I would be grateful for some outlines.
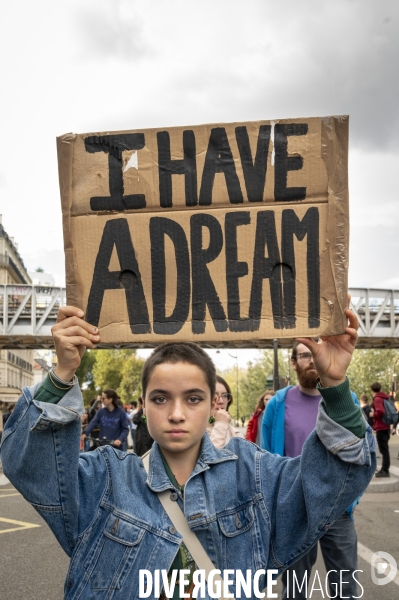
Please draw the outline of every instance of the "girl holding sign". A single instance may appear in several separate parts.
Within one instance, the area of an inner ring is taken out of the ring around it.
[[[143,571],[173,576],[175,569],[186,568],[188,592],[196,584],[197,566],[178,531],[160,501],[162,492],[185,513],[184,525],[196,534],[202,549],[218,571],[229,570],[232,593],[240,573],[255,583],[247,597],[254,597],[265,585],[267,569],[284,570],[315,544],[326,529],[366,488],[375,470],[375,457],[372,433],[353,403],[345,374],[357,339],[357,318],[348,310],[349,325],[344,334],[314,342],[308,338],[299,340],[311,350],[321,382],[323,399],[316,428],[307,441],[300,458],[292,459],[269,454],[244,440],[235,437],[222,449],[215,448],[206,432],[215,396],[216,377],[213,362],[200,347],[192,343],[170,343],[157,347],[144,365],[142,376],[144,409],[149,431],[155,441],[151,449],[147,468],[138,456],[105,446],[94,452],[79,454],[80,415],[83,410],[82,396],[74,373],[86,348],[92,348],[99,340],[98,331],[83,319],[83,312],[73,307],[62,307],[53,330],[58,362],[49,380],[25,390],[5,428],[1,448],[4,474],[47,521],[71,561],[65,585],[65,598],[72,600],[138,598],[140,577]]]

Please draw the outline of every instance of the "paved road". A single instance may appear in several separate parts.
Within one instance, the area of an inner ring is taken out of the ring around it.
[[[63,600],[63,583],[68,567],[69,560],[57,543],[51,532],[37,513],[16,491],[10,484],[4,485],[4,478],[0,477],[0,600]],[[364,588],[363,599],[368,600],[396,600],[399,596],[399,573],[396,580],[384,586],[377,586],[372,583],[370,563],[366,560],[374,552],[383,550],[394,556],[399,566],[399,511],[399,492],[380,494],[365,494],[356,512],[356,523],[361,553],[359,560],[359,569],[364,571],[359,578]],[[393,439],[391,443],[392,464],[399,468],[399,461],[396,457],[399,450],[399,440]],[[325,576],[325,571],[320,558],[316,567],[323,583]],[[311,597],[316,600],[329,597],[316,590]],[[280,598],[280,584],[276,590]]]

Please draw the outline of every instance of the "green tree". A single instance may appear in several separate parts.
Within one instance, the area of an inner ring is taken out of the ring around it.
[[[258,397],[268,388],[273,386],[268,385],[266,379],[273,375],[273,367],[274,359],[272,350],[264,350],[258,360],[248,363],[247,369],[239,369],[239,417],[244,416],[248,419],[249,415],[253,413],[255,409]],[[288,363],[291,352],[284,349],[279,349],[278,353],[279,369],[279,376],[286,379],[284,386],[288,384]],[[234,419],[236,418],[236,370],[233,368],[223,372],[223,376],[229,384],[232,390],[235,404],[230,411]],[[289,364],[290,383],[295,385],[297,381],[295,373],[292,368],[291,364]]]
[[[144,359],[137,357],[135,353],[128,357],[123,361],[122,374],[122,378],[119,390],[122,401],[126,404],[138,398],[142,392],[141,383],[141,375],[144,363]]]
[[[93,374],[93,370],[96,360],[96,354],[100,351],[94,350],[87,350],[82,357],[80,365],[76,372],[82,392],[85,404],[88,404],[90,401],[97,393],[94,380]]]
[[[238,407],[238,416],[239,420],[242,415],[247,415],[246,408],[243,395],[242,394],[242,380],[246,377],[247,370],[243,368],[238,368],[238,399],[237,396],[237,372],[235,366],[220,373],[221,375],[226,381],[230,387],[233,397],[233,403],[229,410],[230,414],[235,421],[237,417],[237,405]]]
[[[110,389],[118,390],[121,382],[123,362],[120,350],[110,349],[96,350],[96,360],[93,369],[93,376],[96,388],[99,390]]]
[[[351,388],[358,396],[364,393],[371,396],[370,386],[373,382],[377,381],[381,384],[384,391],[390,392],[393,378],[393,371],[395,360],[398,359],[397,367],[399,364],[399,352],[394,349],[368,349],[360,350],[354,351],[351,363],[348,370]]]
[[[126,403],[139,396],[141,392],[140,378],[144,361],[136,356],[136,350],[132,349],[124,349],[120,350],[112,349],[106,350],[96,350],[96,362],[93,367],[93,375],[95,386],[98,390],[113,389],[117,391],[124,403]]]

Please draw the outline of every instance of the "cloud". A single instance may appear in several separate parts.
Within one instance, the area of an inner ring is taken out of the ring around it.
[[[87,59],[96,60],[112,59],[122,61],[136,62],[145,57],[153,54],[154,50],[146,38],[142,19],[135,7],[135,3],[122,0],[95,0],[90,0],[84,4],[80,4],[75,14],[78,41],[83,51],[83,57]]]
[[[141,99],[136,107],[147,121],[160,125],[238,120],[246,120],[350,114],[352,148],[371,149],[386,152],[397,148],[399,141],[399,112],[396,107],[399,94],[399,79],[396,75],[399,58],[399,2],[387,0],[382,4],[363,0],[319,0],[316,10],[314,1],[270,3],[261,3],[248,0],[244,13],[240,3],[202,0],[201,5],[175,1],[162,3],[154,1],[148,4],[153,9],[139,14],[139,3],[127,15],[125,3],[119,2],[105,5],[100,2],[98,10],[83,19],[91,50],[97,57],[112,56],[130,61],[146,56],[145,70],[130,69],[128,78],[122,77],[127,107],[120,106],[119,117],[128,121],[132,111],[130,98],[137,99],[136,82],[140,81]]]

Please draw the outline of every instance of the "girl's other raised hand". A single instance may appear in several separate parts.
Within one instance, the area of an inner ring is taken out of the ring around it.
[[[73,306],[64,306],[59,309],[56,326],[52,327],[52,332],[58,361],[55,370],[56,374],[64,381],[70,381],[73,377],[79,365],[86,348],[93,349],[100,339],[98,329],[85,321],[83,311]]]
[[[312,352],[316,369],[323,387],[328,387],[337,386],[345,380],[346,375],[346,371],[349,365],[357,342],[359,325],[358,320],[353,311],[348,308],[346,311],[346,316],[348,320],[348,325],[343,334],[334,336],[321,337],[318,342],[308,338],[297,338],[298,341],[306,346]],[[350,295],[348,298],[348,305],[350,305]]]

